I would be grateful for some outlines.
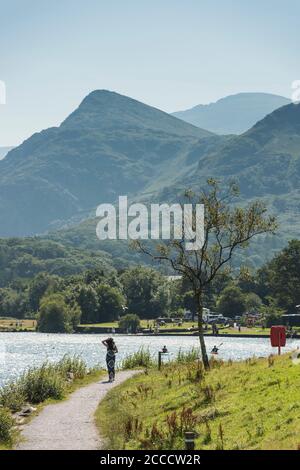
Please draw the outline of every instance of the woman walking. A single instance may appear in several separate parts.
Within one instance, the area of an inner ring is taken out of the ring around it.
[[[107,348],[106,361],[108,372],[109,378],[109,382],[113,382],[115,379],[115,354],[118,353],[118,350],[113,338],[109,338],[103,341],[102,340],[103,345]]]

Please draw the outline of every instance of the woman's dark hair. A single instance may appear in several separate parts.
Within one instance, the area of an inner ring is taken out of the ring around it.
[[[108,338],[106,341],[106,343],[109,349],[113,350],[115,347],[115,343],[113,338]]]

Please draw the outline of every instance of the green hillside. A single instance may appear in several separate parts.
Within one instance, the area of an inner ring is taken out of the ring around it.
[[[2,222],[0,229],[0,236],[17,236],[34,235],[63,225],[74,216],[77,221],[88,216],[99,203],[113,201],[120,194],[131,194],[143,190],[165,170],[165,182],[169,179],[168,167],[175,164],[177,168],[184,167],[185,156],[190,152],[193,145],[203,138],[211,138],[212,134],[181,121],[163,112],[132,99],[109,91],[94,91],[84,99],[80,106],[57,128],[51,128],[34,135],[18,147],[11,151],[5,159],[0,162],[0,218]]]
[[[292,238],[299,238],[300,228],[299,208],[300,194],[299,184],[300,170],[300,106],[292,104],[279,108],[257,123],[241,136],[217,136],[183,122],[167,114],[126,97],[107,91],[95,91],[86,97],[78,108],[57,128],[49,129],[33,136],[9,154],[0,164],[0,217],[3,222],[0,229],[0,236],[23,235],[45,232],[48,238],[71,247],[90,250],[103,250],[113,257],[116,267],[141,261],[138,255],[130,249],[125,242],[99,242],[96,237],[95,207],[101,202],[114,202],[119,195],[126,194],[133,200],[149,203],[178,201],[188,187],[198,190],[204,187],[208,178],[216,178],[225,183],[234,179],[240,187],[241,195],[237,203],[244,204],[258,198],[265,202],[269,211],[278,217],[280,225],[277,237],[264,237],[254,243],[246,253],[247,261],[251,267],[257,267],[270,258]],[[243,259],[238,257],[237,264]]]
[[[264,253],[264,259],[270,258],[275,248],[283,247],[290,238],[300,238],[300,191],[299,187],[300,169],[300,106],[291,104],[275,111],[259,122],[243,135],[229,138],[211,151],[199,155],[197,169],[191,173],[187,173],[183,178],[179,178],[175,184],[165,188],[160,195],[160,199],[176,199],[187,186],[196,190],[204,186],[208,177],[215,177],[224,183],[234,180],[239,185],[241,193],[239,203],[245,204],[254,199],[260,199],[267,205],[269,212],[277,216],[280,224],[277,237],[271,241],[270,237],[264,238],[253,245],[253,251],[257,254]]]
[[[52,241],[35,238],[26,238],[22,239],[15,238],[11,239],[0,239],[0,287],[19,280],[32,278],[40,272],[46,272],[53,275],[66,276],[80,273],[88,269],[99,269],[108,272],[112,270],[112,260],[108,254],[100,251],[93,251],[63,246],[62,244]]]

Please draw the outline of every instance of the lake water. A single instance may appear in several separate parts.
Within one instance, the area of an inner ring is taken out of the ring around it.
[[[100,335],[82,334],[78,335],[62,334],[20,333],[0,333],[0,385],[16,378],[29,367],[41,365],[46,360],[54,362],[62,358],[65,354],[78,355],[90,366],[98,365],[105,366],[105,349],[100,342],[108,335]],[[136,352],[140,347],[148,348],[155,356],[165,344],[170,352],[170,359],[180,350],[188,350],[199,345],[197,337],[175,336],[164,337],[154,336],[130,336],[116,335],[115,340],[119,350],[117,357],[119,363],[125,355]],[[226,359],[239,360],[254,356],[268,356],[272,351],[276,353],[276,349],[271,347],[269,339],[263,338],[214,338],[206,337],[206,343],[209,351],[214,345],[224,344],[220,347],[219,357]],[[299,340],[288,340],[284,351],[296,349],[300,344]]]

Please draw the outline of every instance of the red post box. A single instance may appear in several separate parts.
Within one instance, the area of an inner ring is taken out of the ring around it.
[[[272,326],[271,329],[270,334],[270,338],[272,347],[278,347],[278,354],[282,353],[281,352],[281,347],[284,347],[286,344],[286,330],[285,326]]]

